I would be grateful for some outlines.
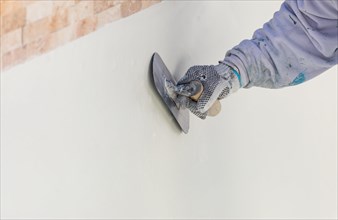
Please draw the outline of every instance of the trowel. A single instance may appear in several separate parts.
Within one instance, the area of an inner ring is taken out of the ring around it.
[[[170,111],[173,116],[184,133],[188,133],[189,129],[189,110],[178,101],[178,96],[185,96],[190,98],[195,101],[198,101],[203,91],[203,86],[201,82],[196,80],[184,85],[177,85],[177,83],[166,66],[161,58],[158,53],[154,53],[152,59],[152,72],[155,86],[164,103]],[[214,116],[218,114],[221,109],[221,103],[217,100],[210,108],[208,111],[208,116]]]

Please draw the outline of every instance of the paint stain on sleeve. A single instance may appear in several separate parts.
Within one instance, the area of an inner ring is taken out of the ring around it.
[[[301,73],[299,73],[295,79],[288,85],[292,86],[297,85],[303,83],[305,80],[305,75],[302,71]]]

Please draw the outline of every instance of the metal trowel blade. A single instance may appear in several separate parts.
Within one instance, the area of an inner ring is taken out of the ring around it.
[[[155,86],[162,99],[174,117],[184,133],[188,133],[189,129],[189,112],[190,111],[185,108],[178,108],[175,102],[172,98],[173,96],[172,94],[168,94],[168,90],[166,86],[169,82],[167,81],[172,82],[173,85],[176,85],[176,82],[161,58],[158,53],[154,53],[153,55],[152,62],[152,70],[154,81]]]

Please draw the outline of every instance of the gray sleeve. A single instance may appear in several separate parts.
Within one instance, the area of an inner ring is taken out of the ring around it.
[[[338,63],[338,0],[317,0],[319,1],[302,0],[284,1],[279,11],[275,13],[273,18],[260,29],[256,30],[251,40],[245,40],[227,52],[224,62],[238,69],[241,75],[242,81],[242,85],[247,88],[254,86],[270,88],[278,88],[295,85],[299,84],[316,76]]]

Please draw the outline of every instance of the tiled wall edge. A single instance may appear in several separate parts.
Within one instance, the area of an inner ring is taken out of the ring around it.
[[[37,56],[45,53],[97,30],[107,24],[131,15],[137,12],[145,9],[161,1],[162,0],[65,0],[59,1],[21,0],[2,0],[0,3],[0,23],[1,27],[0,34],[0,44],[1,70],[5,71],[16,65],[24,62]]]

